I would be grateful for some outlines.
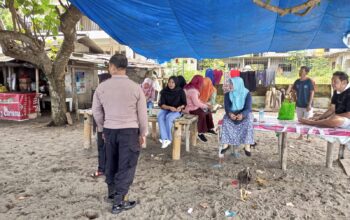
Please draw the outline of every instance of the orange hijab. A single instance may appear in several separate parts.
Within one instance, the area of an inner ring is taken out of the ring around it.
[[[211,79],[207,77],[205,77],[203,81],[203,84],[200,91],[200,95],[199,98],[202,102],[207,103],[212,95],[216,90],[216,89],[213,85]]]

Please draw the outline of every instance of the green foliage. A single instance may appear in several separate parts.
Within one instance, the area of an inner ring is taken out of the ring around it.
[[[307,57],[304,51],[297,51],[293,52],[289,52],[291,56],[286,61],[292,65],[292,72],[287,75],[277,75],[276,80],[276,84],[292,84],[299,76],[299,70],[301,66],[307,66],[311,68],[309,73],[309,77],[315,80],[316,84],[330,84],[331,80],[332,74],[335,70],[331,66],[331,62],[328,58],[322,57]]]
[[[2,20],[4,25],[7,31],[8,30],[13,30],[13,25],[11,15],[9,11],[5,9],[1,9],[0,7],[0,20]]]
[[[212,68],[213,69],[223,69],[225,68],[225,64],[223,60],[221,59],[204,59],[200,61],[199,60],[201,68],[204,69]]]
[[[19,13],[27,23],[31,24],[31,30],[36,32],[38,34],[47,33],[57,37],[59,30],[60,23],[59,15],[56,9],[56,5],[52,4],[50,0],[14,0],[14,6]],[[4,23],[7,24],[11,24],[12,27],[12,18],[10,14],[10,22],[6,19]],[[0,18],[4,21],[2,17]],[[8,3],[9,1],[5,1]]]

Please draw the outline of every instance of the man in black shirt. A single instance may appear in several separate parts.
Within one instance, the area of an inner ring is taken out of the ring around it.
[[[331,105],[327,111],[321,115],[310,119],[299,119],[300,122],[306,124],[327,127],[335,127],[347,129],[350,129],[350,88],[349,79],[348,75],[344,72],[337,71],[333,74],[332,81],[332,86],[334,90],[334,93],[332,98]]]

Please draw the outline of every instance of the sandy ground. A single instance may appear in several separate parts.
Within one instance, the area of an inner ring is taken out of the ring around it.
[[[199,143],[197,147],[192,147],[190,153],[182,152],[182,159],[178,161],[171,161],[171,148],[161,150],[159,144],[149,140],[148,148],[142,150],[134,183],[130,191],[130,197],[140,202],[136,208],[122,213],[117,216],[110,214],[111,205],[105,202],[106,188],[103,178],[94,179],[88,176],[97,167],[97,151],[95,146],[89,151],[83,149],[82,124],[67,127],[55,128],[45,128],[48,118],[22,122],[12,122],[0,121],[0,219],[89,219],[206,219],[350,219],[350,178],[346,176],[335,160],[331,171],[325,168],[326,142],[313,136],[311,143],[295,140],[296,136],[290,133],[288,167],[287,173],[283,173],[279,166],[277,152],[277,141],[274,133],[256,132],[255,136],[258,144],[251,158],[247,158],[241,150],[241,158],[236,159],[227,155],[223,168],[212,168],[217,162],[217,140],[215,136],[209,137],[209,143]],[[240,170],[247,166],[251,167],[254,179],[249,186],[250,195],[246,203],[240,200],[238,188],[231,184]],[[237,216],[231,218],[225,217],[225,210],[238,212]],[[266,186],[259,186],[255,180],[257,176],[267,181]],[[344,156],[348,158],[350,154],[347,149]],[[189,208],[193,208],[193,212],[189,214]],[[337,154],[335,148],[334,161]]]

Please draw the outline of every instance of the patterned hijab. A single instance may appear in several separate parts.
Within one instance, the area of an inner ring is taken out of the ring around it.
[[[149,78],[145,78],[142,84],[142,86],[141,86],[144,93],[146,97],[152,97],[152,96],[154,92],[153,80]]]
[[[201,88],[203,83],[203,78],[204,80],[203,76],[199,75],[195,75],[192,79],[192,80],[183,88],[187,90],[193,88],[194,88],[199,91],[200,91]]]
[[[229,92],[229,96],[232,103],[231,110],[232,112],[236,112],[241,110],[244,108],[245,102],[246,97],[249,92],[249,90],[245,88],[243,80],[241,77],[235,77],[230,79],[233,85],[233,90]]]

